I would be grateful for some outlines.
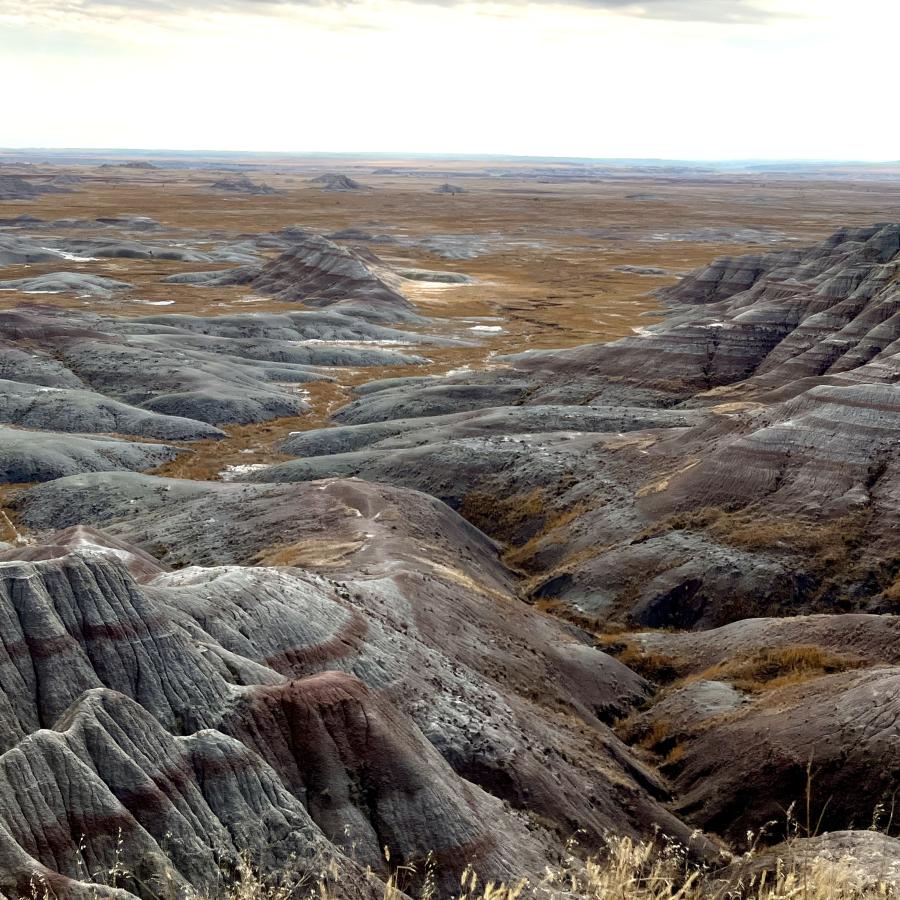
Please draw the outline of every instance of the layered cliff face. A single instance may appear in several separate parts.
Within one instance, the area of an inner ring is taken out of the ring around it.
[[[418,317],[409,301],[386,283],[373,267],[372,262],[378,262],[376,258],[369,259],[320,235],[300,229],[289,229],[285,234],[290,246],[282,255],[259,268],[240,270],[219,283],[250,284],[255,290],[282,300],[303,302],[309,306],[332,306],[366,318],[388,321],[415,321]]]
[[[534,813],[563,830],[577,820],[597,839],[608,828],[644,834],[656,826],[687,840],[686,829],[659,804],[666,790],[604,724],[647,696],[644,680],[554,620],[529,611],[511,618],[505,577],[488,539],[425,497],[334,483],[318,509],[296,497],[309,520],[334,522],[328,538],[294,543],[287,550],[304,559],[306,569],[230,566],[173,571],[118,538],[82,527],[55,535],[45,544],[7,552],[0,564],[0,722],[0,829],[4,835],[0,887],[15,896],[37,877],[63,896],[87,895],[91,874],[119,867],[130,874],[117,886],[141,897],[216,890],[245,851],[261,866],[319,873],[333,862],[349,890],[363,896],[368,889],[357,863],[384,871],[383,847],[390,846],[395,863],[419,864],[432,852],[440,884],[454,884],[468,861],[487,877],[510,879],[539,872],[553,859],[555,838],[524,815]],[[195,504],[227,501],[203,496],[204,485],[191,485],[195,498],[182,498],[185,525],[210,521]],[[236,484],[246,519],[263,505]],[[179,489],[146,477],[148,491]],[[427,549],[419,527],[442,538]],[[239,551],[245,563],[255,550],[249,542]],[[119,530],[144,527],[129,516]]]

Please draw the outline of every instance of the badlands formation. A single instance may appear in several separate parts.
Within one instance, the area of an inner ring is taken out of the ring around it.
[[[893,534],[900,514],[900,231],[896,171],[743,173],[515,164],[348,163],[337,176],[313,161],[250,162],[224,170],[154,159],[7,162],[0,183],[0,841],[0,897],[218,897],[246,858],[262,872],[330,873],[335,894],[374,898],[397,865],[414,891],[429,867],[438,892],[452,893],[470,863],[484,880],[539,882],[574,835],[589,854],[610,834],[676,841],[711,871],[726,871],[752,831],[765,847],[789,836],[788,809],[803,809],[803,830],[791,853],[848,856],[900,884],[900,847],[891,810],[900,782],[900,550]]]

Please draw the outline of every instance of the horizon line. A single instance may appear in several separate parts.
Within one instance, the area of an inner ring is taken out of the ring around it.
[[[751,164],[834,165],[876,166],[881,165],[900,165],[900,159],[875,159],[812,157],[719,157],[593,156],[550,154],[530,154],[499,152],[473,152],[378,150],[374,151],[352,150],[331,151],[319,150],[227,150],[203,148],[190,149],[133,147],[85,147],[71,146],[61,147],[20,146],[16,147],[0,147],[0,153],[114,154],[196,156],[260,156],[308,158],[313,157],[338,157],[384,159],[498,160],[596,163],[695,164],[745,165]]]

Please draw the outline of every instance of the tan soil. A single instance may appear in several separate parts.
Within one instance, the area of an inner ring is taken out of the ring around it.
[[[817,182],[647,179],[550,185],[510,178],[459,177],[466,193],[452,196],[432,193],[447,177],[373,174],[371,170],[399,164],[427,171],[427,164],[404,161],[364,163],[347,172],[373,189],[333,194],[309,184],[316,165],[287,159],[270,171],[250,172],[251,177],[287,191],[281,195],[248,196],[211,192],[206,186],[222,173],[196,171],[77,169],[84,182],[75,193],[46,195],[34,202],[0,203],[0,216],[30,215],[48,219],[138,214],[159,220],[168,231],[139,233],[135,239],[151,241],[176,234],[193,245],[214,232],[238,236],[298,224],[325,232],[348,227],[419,237],[447,234],[498,235],[493,252],[460,262],[389,244],[370,247],[388,263],[461,272],[478,279],[471,286],[405,282],[403,290],[427,314],[447,321],[438,331],[469,335],[473,317],[496,317],[504,333],[484,333],[479,348],[409,348],[432,359],[428,366],[333,371],[336,382],[307,384],[313,409],[309,414],[256,425],[228,427],[228,440],[193,443],[191,453],[158,469],[160,474],[213,480],[228,465],[274,462],[284,458],[275,448],[290,432],[328,425],[328,414],[350,399],[353,386],[377,378],[442,373],[464,365],[480,368],[493,354],[617,339],[657,320],[662,311],[650,291],[674,281],[674,275],[650,277],[614,271],[620,265],[655,266],[679,273],[704,264],[717,255],[765,251],[761,246],[641,240],[647,233],[709,227],[763,227],[783,230],[788,237],[805,241],[821,238],[841,224],[865,224],[895,215],[899,194],[895,187],[850,181]],[[160,283],[165,274],[230,267],[226,264],[202,265],[159,260],[121,260],[53,263],[4,268],[3,280],[65,270],[89,272],[128,281],[138,286],[131,299],[104,302],[61,295],[0,294],[0,309],[33,302],[127,316],[175,312],[205,315],[253,311],[291,311],[302,306],[252,297],[244,287],[206,288]],[[464,175],[476,164],[440,162]],[[154,307],[133,302],[134,298],[147,301],[171,300],[173,305]],[[660,197],[639,202],[626,196],[637,192]]]

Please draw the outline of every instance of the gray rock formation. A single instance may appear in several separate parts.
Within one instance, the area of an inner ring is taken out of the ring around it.
[[[248,176],[237,176],[233,178],[226,178],[218,180],[210,184],[210,189],[223,192],[256,195],[270,195],[283,193],[267,184],[253,182]]]
[[[88,391],[42,386],[0,379],[0,423],[14,425],[20,428],[67,432],[110,433],[139,436],[167,440],[187,441],[223,437],[225,432],[197,420],[161,415],[109,399],[101,394]]]
[[[292,568],[190,568],[177,573],[154,572],[153,561],[119,539],[81,529],[0,560],[0,616],[6,623],[0,662],[0,702],[5,706],[0,759],[0,885],[13,895],[37,873],[64,896],[87,896],[89,880],[78,859],[89,858],[88,872],[111,867],[119,851],[120,891],[150,898],[166,883],[178,890],[216,888],[239,852],[248,848],[262,865],[318,872],[331,861],[360,895],[368,888],[341,848],[383,872],[382,846],[389,845],[394,862],[419,863],[434,850],[439,885],[452,886],[469,859],[485,877],[506,878],[542,871],[552,839],[499,799],[561,821],[577,816],[601,831],[609,821],[641,833],[655,823],[677,835],[681,827],[651,797],[661,789],[597,717],[616,716],[646,695],[642,680],[552,620],[521,607],[522,618],[507,615],[510,601],[489,541],[437,504],[421,496],[336,482],[307,489],[307,501],[289,505],[304,518],[291,541],[317,521],[339,545],[366,531],[368,544],[336,553],[307,544],[307,560],[317,554],[327,578]],[[284,505],[250,501],[247,487],[138,479],[96,494],[87,476],[55,482],[111,510],[129,494],[146,516],[165,505],[169,524],[177,507],[199,526],[197,502],[229,496],[267,516]],[[419,549],[425,534],[440,535],[426,576]],[[533,696],[535,664],[546,669],[544,696]],[[382,576],[349,576],[365,558]],[[112,488],[119,476],[105,475],[92,483]],[[126,500],[121,525],[135,525]]]
[[[88,260],[95,259],[106,259],[161,260],[194,263],[223,263],[252,264],[258,262],[259,255],[245,246],[230,247],[226,245],[210,251],[183,246],[180,242],[170,241],[149,242],[125,237],[98,237],[66,238],[48,238],[45,242],[49,248],[56,249],[63,258]]]
[[[366,187],[348,176],[344,174],[336,173],[326,173],[310,179],[310,183],[322,187],[322,189],[330,191],[354,191],[367,189]]]
[[[309,362],[316,365],[367,365],[357,355],[361,348],[339,347],[329,348],[320,345],[330,342],[385,344],[429,344],[439,346],[459,346],[465,343],[458,340],[436,337],[427,333],[402,330],[367,321],[357,316],[349,315],[330,308],[325,309],[276,314],[254,313],[201,317],[178,314],[162,314],[134,319],[134,332],[139,328],[145,333],[171,334],[174,330],[233,339],[260,340],[308,345],[301,351],[310,355]],[[329,363],[320,357],[329,351],[333,353],[354,350],[345,362]],[[372,346],[373,359],[380,358],[377,346]],[[387,356],[393,361],[400,361],[397,356]]]
[[[124,319],[48,307],[21,307],[0,313],[0,377],[36,386],[79,390],[85,393],[59,395],[22,386],[9,389],[2,416],[16,424],[31,422],[61,430],[103,430],[181,440],[220,435],[211,425],[233,422],[245,423],[301,414],[308,408],[296,385],[328,377],[320,366],[414,365],[425,361],[419,356],[364,345],[382,339],[394,342],[406,334],[338,314],[324,313],[318,318],[233,316],[209,319],[173,316]],[[340,340],[363,341],[363,345],[343,346]]]
[[[742,861],[735,868],[737,874],[745,877],[774,872],[777,865],[784,870],[797,872],[801,880],[804,872],[812,874],[817,864],[831,864],[840,876],[860,892],[872,891],[897,890],[900,885],[900,841],[875,830],[840,830],[808,838],[799,838],[777,846],[762,854],[750,864]]]
[[[714,629],[698,632],[641,632],[631,636],[644,653],[664,655],[669,667],[683,677],[702,672],[729,660],[767,650],[789,649],[798,646],[819,648],[833,654],[839,654],[873,664],[882,663],[900,664],[900,618],[894,615],[850,614],[775,618],[748,618]]]
[[[418,318],[407,300],[378,276],[360,255],[317,234],[298,232],[292,236],[290,250],[258,269],[239,270],[231,276],[230,283],[250,285],[256,291],[285,301],[301,301],[309,306],[335,306],[340,310],[371,318],[414,321]]]
[[[348,856],[384,875],[383,846],[397,863],[418,865],[433,850],[441,889],[453,887],[470,858],[486,879],[538,874],[576,827],[593,848],[608,831],[640,838],[661,832],[688,843],[696,826],[739,844],[813,787],[809,815],[832,833],[796,852],[852,855],[860,874],[873,859],[895,860],[893,839],[867,840],[858,833],[897,792],[897,573],[895,523],[899,520],[897,291],[900,225],[845,230],[814,247],[721,260],[660,292],[671,310],[663,322],[614,344],[520,354],[480,372],[371,381],[334,415],[335,427],[291,434],[279,449],[296,457],[228,482],[181,481],[142,473],[186,450],[107,434],[181,441],[222,435],[214,424],[303,415],[302,383],[327,376],[320,367],[420,363],[423,358],[377,346],[455,343],[384,324],[426,324],[393,286],[399,279],[365,249],[353,252],[295,227],[270,235],[217,236],[217,250],[115,237],[126,223],[71,225],[95,229],[82,243],[42,234],[43,224],[13,222],[3,245],[13,259],[45,243],[53,255],[101,249],[251,259],[239,270],[181,274],[183,284],[237,284],[314,307],[288,314],[109,316],[34,306],[0,312],[0,481],[39,484],[4,491],[4,522],[16,543],[0,545],[0,893],[19,897],[36,876],[62,897],[219,893],[240,851],[249,848],[260,864],[312,872],[332,864],[361,899],[379,891]],[[120,832],[126,872],[94,890],[90,875],[113,866]],[[258,266],[254,255],[275,250],[281,256]]]
[[[105,299],[121,294],[132,289],[132,284],[101,276],[70,272],[59,272],[39,276],[14,280],[0,281],[0,291],[16,291],[26,293],[72,293],[78,296]]]
[[[430,383],[411,382],[369,393],[339,410],[334,417],[337,422],[348,425],[361,425],[390,420],[437,416],[505,405],[520,399],[529,387],[527,381],[516,381],[508,383],[470,384],[460,379],[434,380]]]
[[[34,561],[57,559],[76,551],[97,554],[107,557],[124,565],[133,579],[140,583],[147,582],[171,570],[162,563],[138,548],[93,527],[78,525],[53,533],[40,543],[28,543],[7,547],[0,555],[0,561]]]
[[[69,189],[47,182],[36,182],[14,175],[0,174],[0,202],[7,201],[32,200],[44,193],[64,193]]]
[[[811,821],[824,831],[868,825],[897,790],[896,668],[889,667],[833,675],[770,693],[736,713],[724,717],[688,741],[677,767],[678,812],[697,824],[740,842],[749,830],[756,831],[768,822],[776,822],[776,829],[785,827],[785,811],[792,802],[805,811],[808,771],[813,779],[809,795]],[[756,748],[752,755],[745,751],[750,744]]]
[[[698,423],[709,414],[701,410],[656,410],[637,408],[566,406],[495,406],[490,408],[442,415],[402,418],[299,432],[288,439],[282,446],[284,452],[304,457],[325,456],[363,449],[406,449],[468,438],[503,437],[558,432],[578,437],[583,433],[629,432],[661,427],[685,427]],[[360,392],[364,397],[372,392],[372,382]],[[427,385],[432,380],[426,379],[417,383]]]
[[[126,214],[121,215],[98,217],[94,220],[97,224],[108,227],[113,227],[125,230],[138,231],[152,231],[161,230],[163,226],[157,221],[150,217],[140,215]]]
[[[390,234],[378,233],[374,233],[360,228],[350,227],[333,232],[324,236],[331,240],[353,243],[379,243],[386,244],[397,243],[397,239]]]
[[[60,255],[54,250],[43,247],[31,239],[15,234],[0,234],[0,266],[20,265],[60,260]]]
[[[651,266],[629,265],[620,265],[613,267],[614,271],[630,274],[634,274],[646,276],[664,276],[670,274],[669,270],[661,267]]]
[[[413,281],[426,282],[442,284],[465,284],[472,283],[473,279],[466,275],[461,273],[423,269],[413,269],[405,268],[397,270],[397,274],[402,278]]]
[[[139,443],[103,437],[93,437],[42,431],[38,432],[0,427],[0,483],[29,483],[46,481],[84,472],[102,472],[151,469],[176,457],[181,451],[174,447],[163,444]]]
[[[895,382],[900,368],[896,315],[900,225],[842,230],[817,246],[716,262],[660,293],[672,309],[666,320],[621,341],[560,351],[531,352],[503,359],[509,368],[457,373],[447,378],[374,385],[333,417],[341,426],[401,422],[396,431],[375,429],[353,449],[372,448],[366,455],[290,463],[256,477],[320,477],[331,471],[386,479],[435,491],[450,501],[476,489],[485,510],[495,497],[494,515],[477,521],[502,539],[529,543],[522,565],[542,578],[530,583],[535,597],[552,599],[589,618],[654,627],[708,628],[750,616],[893,608],[892,538],[882,525],[898,518]],[[453,430],[433,431],[430,417],[510,405],[524,408],[570,406],[633,411],[640,430],[598,435],[595,440],[512,431],[489,441],[459,441]],[[510,534],[498,509],[521,505],[539,490],[543,514],[528,533]],[[675,416],[701,410],[706,414],[692,421]],[[405,444],[400,430],[423,438]]]

